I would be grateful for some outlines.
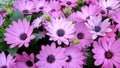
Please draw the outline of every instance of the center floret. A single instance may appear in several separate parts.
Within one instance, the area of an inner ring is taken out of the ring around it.
[[[95,26],[95,32],[99,32],[101,29],[101,27],[99,26]]]
[[[20,35],[20,39],[22,40],[26,40],[27,36],[28,35],[24,33]]]
[[[26,62],[27,66],[32,67],[33,65],[32,61],[29,60]]]
[[[72,4],[69,0],[67,3],[67,5],[71,5]]]
[[[0,68],[7,68],[7,66],[3,66]]]
[[[113,57],[113,53],[109,51],[107,51],[106,53],[105,51],[105,56],[107,59],[111,59]]]
[[[69,55],[67,60],[65,61],[67,62],[71,62],[72,61],[72,57]]]
[[[84,38],[84,34],[82,33],[78,33],[77,36],[78,39],[83,39]]]
[[[109,10],[113,9],[110,7],[105,8],[108,10]]]
[[[49,55],[47,58],[47,62],[49,63],[53,63],[55,61],[55,57],[53,55]]]
[[[65,32],[64,30],[60,29],[57,31],[57,35],[60,37],[64,36]]]

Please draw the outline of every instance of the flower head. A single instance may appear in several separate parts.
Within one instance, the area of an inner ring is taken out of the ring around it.
[[[6,36],[5,41],[7,41],[7,44],[11,44],[10,48],[11,47],[12,48],[18,45],[18,47],[20,47],[24,45],[26,46],[24,47],[28,47],[29,45],[30,40],[34,39],[35,37],[36,36],[32,35],[33,29],[34,27],[29,25],[31,24],[29,23],[25,18],[22,22],[19,18],[18,23],[14,21],[11,23],[14,25],[9,25],[8,29],[7,27],[6,30],[7,31],[4,35]]]
[[[19,68],[36,68],[36,66],[34,62],[34,55],[32,54],[29,55],[25,52],[23,52],[22,55],[16,54],[16,55],[15,59],[16,58],[15,64],[16,62],[16,67]]]
[[[120,43],[119,45],[120,40],[114,40],[116,39],[112,37],[112,38],[109,39],[111,40],[106,40],[105,38],[99,39],[99,41],[94,43],[93,47],[94,47],[92,51],[95,55],[94,54],[95,63],[93,63],[97,66],[102,64],[102,68],[113,68],[115,64],[115,67],[118,68],[120,67],[120,66],[119,62],[120,64],[120,56],[119,58],[120,54]]]
[[[113,30],[107,26],[111,26],[110,25],[109,19],[107,19],[102,22],[102,16],[100,15],[92,17],[91,17],[89,21],[88,19],[88,22],[84,24],[88,25],[86,26],[92,30],[90,31],[93,35],[92,38],[95,39],[98,37],[96,36],[106,36],[106,32],[111,32]]]
[[[85,63],[83,61],[85,58],[82,52],[79,52],[81,51],[77,48],[72,46],[67,48],[66,47],[65,54],[66,54],[68,58],[67,57],[66,62],[67,64],[63,67],[66,68],[83,68],[81,66]]]
[[[36,64],[38,68],[54,68],[55,67],[62,68],[63,65],[64,67],[65,63],[66,56],[64,52],[65,52],[65,48],[61,48],[61,47],[56,48],[56,47],[55,43],[52,43],[51,46],[47,45],[48,46],[42,46],[42,51],[41,49],[40,54],[37,55],[37,57],[39,60]]]
[[[58,44],[61,44],[63,41],[67,46],[69,43],[68,39],[71,39],[75,36],[73,35],[75,31],[74,24],[72,24],[72,21],[69,21],[64,18],[59,18],[61,19],[55,18],[57,19],[52,19],[52,21],[48,23],[48,26],[46,28],[48,32],[48,33],[46,34],[50,36],[50,40],[53,40],[58,42]]]
[[[76,7],[77,5],[77,0],[61,0],[61,5],[67,6]]]
[[[0,59],[1,57],[0,62],[0,68],[16,68],[15,65],[15,61],[14,63],[15,59],[12,59],[14,58],[10,55],[7,56],[7,58],[4,52],[1,53],[0,54]]]

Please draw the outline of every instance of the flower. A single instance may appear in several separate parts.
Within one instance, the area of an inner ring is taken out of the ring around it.
[[[56,48],[56,47],[55,43],[52,43],[51,46],[47,45],[48,46],[42,46],[42,51],[41,49],[40,54],[37,55],[37,57],[39,60],[36,64],[38,68],[52,68],[56,67],[59,68],[63,68],[61,67],[65,65],[65,62],[66,56],[64,52],[65,52],[65,48],[61,48],[61,47]]]
[[[84,61],[83,61],[85,58],[82,52],[80,52],[80,50],[78,48],[71,46],[67,48],[66,47],[65,54],[66,54],[68,58],[67,57],[66,62],[67,64],[63,67],[66,68],[83,68],[81,67],[84,63]]]
[[[62,42],[66,44],[67,46],[69,43],[68,39],[71,39],[75,36],[73,35],[75,31],[74,24],[72,24],[72,21],[69,21],[64,18],[59,18],[61,19],[55,18],[57,19],[52,19],[51,22],[49,22],[47,27],[46,28],[47,31],[49,32],[46,34],[50,36],[50,40],[53,40],[58,42],[58,44],[61,44]]]
[[[88,4],[92,4],[90,3],[94,4],[97,4],[99,2],[96,0],[82,0]]]
[[[114,14],[117,9],[119,9],[120,5],[119,3],[120,1],[118,0],[100,0],[99,2],[99,6],[100,5],[102,9],[101,14],[103,14],[105,16],[109,16],[109,17],[113,14]]]
[[[111,40],[107,40],[104,38],[99,39],[99,41],[94,43],[93,47],[94,47],[92,51],[94,54],[94,56],[93,56],[95,60],[95,63],[93,63],[97,66],[102,64],[102,67],[100,68],[114,68],[113,64],[114,65],[115,65],[116,68],[120,68],[120,43],[119,45],[120,40],[115,40],[115,38],[113,37],[111,38],[109,39]]]
[[[36,68],[36,66],[34,62],[34,54],[32,54],[34,53],[30,54],[30,56],[25,52],[23,52],[22,55],[16,54],[16,58],[15,56],[16,59],[15,64],[16,62],[16,67],[19,68]]]
[[[61,5],[67,6],[76,7],[77,5],[77,0],[61,0]]]
[[[100,6],[95,4],[91,4],[88,6],[84,6],[81,8],[81,12],[77,11],[76,14],[76,15],[78,18],[79,19],[85,21],[86,21],[91,18],[89,17],[91,16],[95,16],[99,14],[101,10]]]
[[[43,15],[42,17],[39,17],[35,19],[32,23],[32,24],[35,28],[39,28],[42,24],[43,19]]]
[[[7,31],[4,35],[7,37],[3,40],[7,41],[7,44],[11,44],[10,48],[12,48],[18,45],[18,47],[20,47],[24,45],[26,47],[30,46],[29,45],[30,40],[34,39],[35,37],[36,36],[32,35],[33,29],[34,27],[29,25],[31,24],[29,23],[25,18],[22,22],[19,18],[18,23],[14,21],[11,23],[14,25],[9,25],[8,29],[7,27],[6,30]]]
[[[90,29],[87,27],[86,26],[84,23],[75,23],[76,33],[75,34],[75,38],[79,40],[79,43],[77,44],[81,49],[81,47],[84,48],[87,46],[91,46],[92,41],[93,42],[92,38],[92,34],[90,33]]]
[[[3,52],[1,53],[0,54],[0,59],[1,57],[0,62],[0,68],[16,68],[15,65],[15,61],[14,63],[15,59],[13,59],[13,58],[10,54],[6,57],[5,53]]]
[[[13,7],[14,5],[14,9],[19,10],[21,13],[26,14],[32,14],[33,11],[35,7],[34,4],[34,2],[29,0],[18,0],[16,1],[18,2],[14,3]]]
[[[106,36],[107,31],[108,32],[111,32],[113,30],[107,26],[110,26],[109,18],[105,20],[102,22],[101,23],[102,19],[102,16],[100,15],[97,16],[92,17],[88,20],[89,21],[85,23],[87,27],[91,29],[90,33],[94,34],[93,35],[92,38],[95,39],[98,37],[96,36]]]

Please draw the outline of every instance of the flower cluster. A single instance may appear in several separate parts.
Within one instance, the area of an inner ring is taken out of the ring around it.
[[[87,68],[85,67],[92,68],[112,68],[117,67],[115,68],[120,68],[120,14],[120,0],[16,0],[15,2],[11,1],[7,6],[7,8],[3,8],[0,12],[0,59],[0,68],[22,68],[20,67],[27,68]]]

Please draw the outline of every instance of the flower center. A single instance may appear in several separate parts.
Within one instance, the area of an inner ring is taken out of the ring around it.
[[[69,0],[67,3],[67,5],[71,5],[72,4]]]
[[[24,33],[20,35],[20,39],[23,40],[25,40],[27,37],[28,36]]]
[[[95,32],[99,32],[101,29],[101,27],[99,26],[95,26]]]
[[[109,10],[113,9],[110,7],[105,8],[108,10]]]
[[[23,10],[23,14],[24,12],[25,14],[29,12],[28,10]]]
[[[101,14],[105,14],[106,13],[103,9],[101,12]]]
[[[84,34],[82,33],[78,33],[77,35],[78,39],[83,39],[84,38]]]
[[[107,51],[106,53],[105,51],[105,56],[107,59],[111,59],[113,57],[113,53],[109,51]]]
[[[7,68],[7,66],[3,66],[0,68]]]
[[[65,34],[64,30],[60,29],[57,31],[57,35],[60,37],[61,37]]]
[[[55,12],[57,10],[53,9],[52,8],[51,12]]]
[[[41,10],[43,10],[43,7],[38,8]]]
[[[43,25],[39,27],[38,30],[42,32],[43,30],[44,32],[44,28]]]
[[[47,62],[49,63],[53,63],[55,61],[55,57],[53,55],[49,55],[47,58]]]
[[[32,61],[29,60],[26,62],[27,66],[32,67],[33,65]]]
[[[70,56],[68,56],[68,60],[67,58],[66,62],[71,62],[72,61],[72,57]]]

